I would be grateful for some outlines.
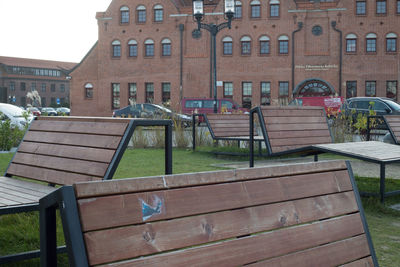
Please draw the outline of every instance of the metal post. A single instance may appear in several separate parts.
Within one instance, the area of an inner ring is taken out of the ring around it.
[[[385,163],[380,163],[380,200],[382,204],[384,203],[385,193]]]
[[[172,122],[165,127],[165,174],[172,174]]]
[[[250,151],[250,160],[249,167],[254,167],[254,126],[253,117],[254,113],[252,112],[251,111],[249,115],[250,123],[250,130],[249,128],[250,141],[249,145]]]
[[[212,41],[213,59],[213,80],[214,104],[214,113],[218,113],[217,102],[217,73],[216,68],[217,70],[216,59],[216,35],[218,32],[217,26],[213,24],[211,28]]]
[[[195,151],[196,143],[196,125],[195,127],[196,122],[195,119],[196,115],[194,113],[192,116],[192,150]]]

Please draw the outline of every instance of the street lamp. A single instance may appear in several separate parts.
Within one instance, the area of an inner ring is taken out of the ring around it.
[[[214,97],[214,113],[218,113],[217,104],[217,82],[216,61],[216,36],[219,31],[225,28],[231,29],[231,23],[234,15],[235,7],[235,0],[224,0],[224,18],[228,20],[228,21],[217,25],[213,23],[207,24],[201,23],[204,17],[203,0],[193,0],[193,15],[198,25],[198,30],[203,29],[207,30],[211,33],[212,41],[212,47],[211,47],[213,55],[212,62],[213,60],[213,84],[212,82]]]

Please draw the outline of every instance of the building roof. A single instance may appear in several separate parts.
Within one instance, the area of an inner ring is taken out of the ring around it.
[[[49,60],[31,59],[26,58],[8,57],[0,56],[0,64],[9,65],[9,66],[28,67],[38,68],[57,69],[62,69],[69,70],[73,68],[78,63],[69,62],[53,61]]]

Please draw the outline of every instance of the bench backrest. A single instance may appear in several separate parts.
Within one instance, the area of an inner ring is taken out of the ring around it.
[[[211,134],[213,138],[240,137],[244,137],[249,136],[249,127],[250,123],[248,114],[203,114],[204,117]],[[255,131],[255,135],[257,135],[257,131]]]
[[[385,120],[391,134],[396,144],[400,144],[400,116],[398,115],[390,115],[388,116],[384,116],[384,120]]]
[[[305,106],[306,107],[290,106],[270,106],[266,107],[259,107],[257,112],[259,115],[259,120],[262,121],[262,129],[266,143],[267,149],[269,154],[276,154],[288,152],[318,144],[332,143],[332,139],[325,112],[323,107]]]
[[[359,197],[352,174],[348,172],[349,164],[343,161],[301,164],[164,176],[76,184],[71,192],[74,205],[63,202],[63,224],[73,222],[66,219],[67,209],[76,204],[79,211],[79,221],[83,238],[67,241],[67,248],[83,248],[77,252],[87,254],[89,265],[113,263],[117,266],[240,266],[310,266],[310,261],[315,266],[334,266],[351,263],[355,266],[378,266]],[[64,232],[71,232],[75,238],[78,229],[72,229],[64,226]],[[69,254],[73,261],[82,260],[82,256]]]
[[[11,162],[6,172],[5,176],[17,176],[50,183],[64,185],[69,185],[81,181],[87,181],[107,179],[111,179],[120,158],[129,141],[127,133],[130,127],[130,120],[107,118],[71,117],[38,117],[31,124]]]

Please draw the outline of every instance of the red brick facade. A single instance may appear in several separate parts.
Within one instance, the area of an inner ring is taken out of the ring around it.
[[[243,95],[250,95],[252,107],[261,104],[261,87],[267,88],[266,93],[272,104],[285,103],[295,95],[307,93],[307,88],[327,90],[342,96],[363,95],[389,96],[398,100],[399,67],[400,1],[394,0],[379,1],[373,0],[327,0],[315,1],[299,0],[261,1],[241,0],[242,17],[232,21],[232,29],[221,30],[217,35],[217,80],[223,82],[223,86],[218,86],[218,99],[224,96],[224,86],[233,86],[233,99],[241,105],[245,102]],[[210,33],[202,29],[200,39],[193,38],[192,33],[197,26],[191,15],[192,1],[165,0],[161,2],[157,0],[113,0],[106,11],[97,13],[99,37],[94,47],[71,74],[71,98],[73,115],[111,116],[113,108],[129,105],[129,86],[136,87],[136,103],[146,102],[146,85],[154,90],[154,98],[150,93],[147,99],[152,98],[154,103],[162,103],[162,84],[170,84],[171,108],[180,110],[180,98],[185,97],[210,97]],[[205,23],[223,23],[223,1],[205,1]],[[231,40],[232,55],[224,55],[224,40]],[[165,40],[170,41],[171,55],[162,55],[162,49]],[[162,6],[163,21],[155,21],[155,11]],[[259,6],[260,17],[252,17],[251,6]],[[138,22],[138,13],[145,8],[146,22]],[[242,46],[250,41],[250,53],[242,54]],[[129,56],[129,45],[137,47],[137,56]],[[145,56],[146,46],[154,49],[154,56]],[[278,5],[278,16],[271,16],[272,5]],[[121,14],[129,14],[128,23],[122,23]],[[268,50],[260,51],[267,41]],[[113,43],[117,56],[113,57]],[[113,83],[116,90],[112,98]]]

